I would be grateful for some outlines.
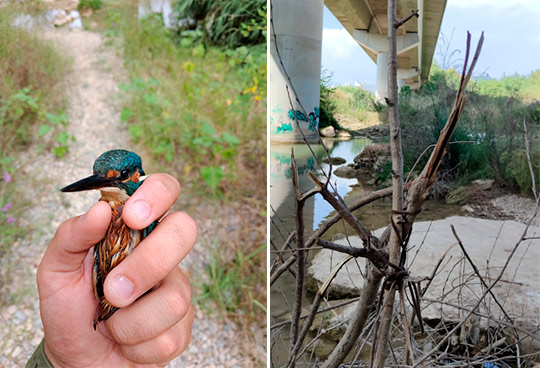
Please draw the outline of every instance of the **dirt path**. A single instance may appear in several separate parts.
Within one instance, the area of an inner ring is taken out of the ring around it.
[[[31,149],[25,157],[20,158],[21,168],[16,177],[23,183],[28,200],[33,198],[26,211],[20,215],[21,226],[29,226],[35,230],[23,240],[15,244],[10,262],[13,266],[6,288],[11,297],[10,304],[0,312],[0,367],[23,367],[43,337],[35,279],[37,266],[47,245],[59,224],[68,218],[84,213],[100,197],[97,192],[90,192],[63,194],[58,191],[61,187],[90,174],[94,159],[102,152],[115,148],[133,149],[127,129],[120,122],[119,96],[118,85],[125,77],[121,59],[110,47],[105,47],[101,34],[80,30],[46,30],[45,37],[52,39],[62,52],[73,58],[73,71],[66,79],[69,122],[68,132],[77,140],[70,144],[69,151],[62,160],[47,152],[37,153],[35,148]],[[218,321],[215,317],[206,315],[197,307],[192,343],[184,355],[172,362],[169,367],[226,367],[243,366],[239,349],[228,342],[235,340],[238,328],[232,323]],[[203,270],[203,251],[196,249],[187,264],[188,269]],[[142,153],[143,161],[149,162]]]

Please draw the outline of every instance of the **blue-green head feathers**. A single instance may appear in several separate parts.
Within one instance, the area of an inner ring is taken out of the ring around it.
[[[124,190],[130,197],[142,183],[139,178],[145,175],[140,156],[133,152],[121,149],[116,149],[105,152],[96,159],[93,166],[93,175],[67,186],[61,189],[64,192],[69,192],[110,187],[115,187]]]

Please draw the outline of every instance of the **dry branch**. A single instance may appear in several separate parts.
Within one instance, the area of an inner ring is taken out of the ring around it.
[[[467,65],[464,66],[460,84],[453,107],[446,124],[440,135],[438,142],[420,176],[414,180],[409,188],[406,209],[407,215],[403,215],[402,234],[407,234],[411,231],[413,223],[422,206],[435,179],[437,171],[443,158],[447,146],[459,120],[460,115],[463,110],[466,100],[465,89],[479,55],[483,41],[483,33],[478,43],[474,59],[467,73]],[[378,291],[373,291],[371,282],[379,287],[383,274],[375,271],[374,267],[368,268],[367,278],[365,282],[361,293],[362,297],[355,311],[345,334],[323,365],[323,368],[337,368],[349,353],[362,329],[367,318],[367,306],[362,304],[373,305]],[[378,246],[383,248],[387,244],[392,227],[390,225],[379,239]],[[470,35],[468,35],[466,57],[467,61],[470,50]],[[381,366],[384,362],[384,354],[378,362]],[[384,339],[385,344],[388,339]]]

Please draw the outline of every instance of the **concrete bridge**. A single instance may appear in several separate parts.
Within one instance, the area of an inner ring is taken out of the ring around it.
[[[312,142],[318,139],[319,101],[322,31],[323,0],[271,0],[272,5],[270,14],[273,24],[270,34],[270,133],[272,142],[301,142],[305,139]],[[428,78],[446,4],[446,0],[397,0],[398,19],[406,17],[414,10],[419,10],[419,17],[411,19],[398,30],[398,80],[401,86],[406,85],[416,89]],[[324,3],[345,28],[377,65],[377,96],[381,99],[387,96],[387,68],[388,64],[387,19],[387,0],[326,0]],[[288,81],[287,72],[295,89],[292,89]],[[276,51],[276,42],[279,49],[279,57]]]
[[[428,78],[447,0],[397,0],[397,19],[403,19],[414,10],[419,10],[419,17],[412,18],[398,30],[398,81],[401,86],[406,85],[417,89]],[[377,65],[377,97],[382,98],[387,97],[387,82],[388,48],[387,33],[388,29],[387,12],[387,0],[326,0],[325,5]]]

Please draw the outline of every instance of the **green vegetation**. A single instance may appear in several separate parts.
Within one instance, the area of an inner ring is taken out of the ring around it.
[[[370,126],[379,123],[380,119],[379,113],[384,110],[384,106],[376,102],[374,94],[360,86],[340,86],[332,88],[328,88],[331,78],[323,71],[321,79],[321,99],[320,103],[321,109],[321,113],[320,124],[321,128],[330,125],[340,129],[339,124],[336,120],[336,116],[359,121],[366,126]]]
[[[214,198],[224,196],[238,196],[235,188],[264,190],[263,186],[237,185],[245,178],[242,161],[257,162],[261,167],[260,173],[262,178],[266,163],[264,138],[266,94],[266,49],[264,45],[242,46],[232,49],[221,49],[198,42],[192,37],[192,33],[179,37],[163,27],[160,17],[151,16],[138,22],[131,13],[120,13],[122,9],[109,11],[107,36],[117,32],[124,37],[124,55],[132,83],[119,86],[126,93],[127,101],[122,113],[122,120],[127,123],[134,141],[143,143],[160,163],[169,168],[183,168],[179,174],[207,184],[199,187],[201,193]],[[251,193],[240,193],[245,196]]]
[[[265,38],[266,12],[262,1],[230,2],[207,1],[177,2],[186,14],[197,20],[196,28],[173,31],[164,28],[161,16],[154,15],[138,20],[136,11],[127,4],[106,3],[94,16],[110,43],[120,46],[123,53],[129,81],[119,86],[123,99],[121,119],[126,125],[135,143],[143,145],[153,156],[156,167],[179,178],[183,188],[183,197],[197,197],[197,201],[217,206],[225,205],[240,217],[247,207],[253,215],[248,219],[241,219],[244,230],[237,231],[239,239],[223,236],[210,245],[208,239],[201,239],[203,246],[216,249],[209,252],[209,264],[206,270],[201,270],[200,284],[193,288],[199,292],[195,297],[202,306],[245,322],[264,323],[266,292],[266,253],[262,235],[247,238],[253,228],[262,227],[265,220],[266,194],[266,50]],[[201,16],[194,14],[200,5]]]
[[[68,61],[61,57],[51,45],[36,37],[32,32],[12,27],[13,17],[25,8],[4,6],[0,12],[0,129],[1,133],[0,138],[0,271],[0,289],[9,281],[11,265],[7,264],[10,257],[12,244],[28,230],[18,226],[18,215],[24,207],[24,196],[16,184],[17,174],[16,169],[20,164],[16,158],[19,152],[28,148],[30,144],[37,144],[40,149],[50,150],[60,157],[67,151],[69,138],[65,130],[66,116],[62,112],[65,106],[62,97],[62,92],[59,86],[68,67]]]
[[[180,38],[188,34],[194,35],[195,39],[204,43],[232,48],[248,45],[261,45],[266,43],[266,0],[235,0],[225,1],[203,0],[185,0],[176,2],[175,9],[180,20],[193,19],[193,23],[188,22],[179,32]]]
[[[527,123],[530,140],[540,129],[539,77],[540,70],[527,77],[515,76],[494,80],[477,79],[470,83],[468,101],[452,140],[470,143],[451,144],[440,170],[443,180],[461,185],[476,179],[494,178],[498,184],[515,189],[526,195],[531,195],[532,180],[524,151],[523,123]],[[417,93],[404,88],[400,94],[400,117],[403,130],[404,163],[406,171],[411,169],[417,159],[426,148],[435,142],[448,117],[459,80],[459,75],[453,70],[444,71],[434,66],[429,80]],[[537,174],[539,170],[540,154],[540,146],[537,139],[531,146],[531,158]],[[422,167],[428,158],[429,152],[419,162],[417,168]],[[536,180],[540,180],[540,175],[536,175]]]
[[[341,129],[335,117],[337,105],[336,107],[336,101],[332,98],[332,94],[335,92],[335,88],[330,87],[332,76],[333,75],[323,68],[321,72],[320,91],[320,106],[319,129],[323,129],[329,126],[335,127],[333,129]]]
[[[97,10],[101,8],[103,4],[103,0],[80,0],[77,8],[80,10],[88,9]]]
[[[258,258],[265,259],[266,245],[264,244],[247,254],[237,250],[234,259],[230,262],[229,267],[224,267],[223,260],[222,249],[223,245],[219,245],[217,238],[216,245],[213,252],[210,257],[209,272],[200,282],[202,286],[200,295],[197,296],[197,301],[208,308],[212,308],[205,303],[212,299],[222,309],[229,313],[234,314],[240,309],[246,313],[249,317],[254,318],[258,314],[266,314],[266,307],[264,301],[260,301],[257,294],[266,289],[266,270],[260,266],[259,262],[252,262]]]
[[[62,95],[59,85],[65,75],[68,63],[53,47],[39,39],[29,31],[16,28],[11,25],[14,16],[20,7],[4,7],[0,16],[0,128],[2,132],[0,139],[0,159],[10,152],[25,147],[39,138],[39,144],[41,148],[50,150],[58,156],[62,156],[68,149],[68,138],[65,128],[67,118],[60,120],[53,118],[57,115],[65,117],[62,113],[64,106]]]

